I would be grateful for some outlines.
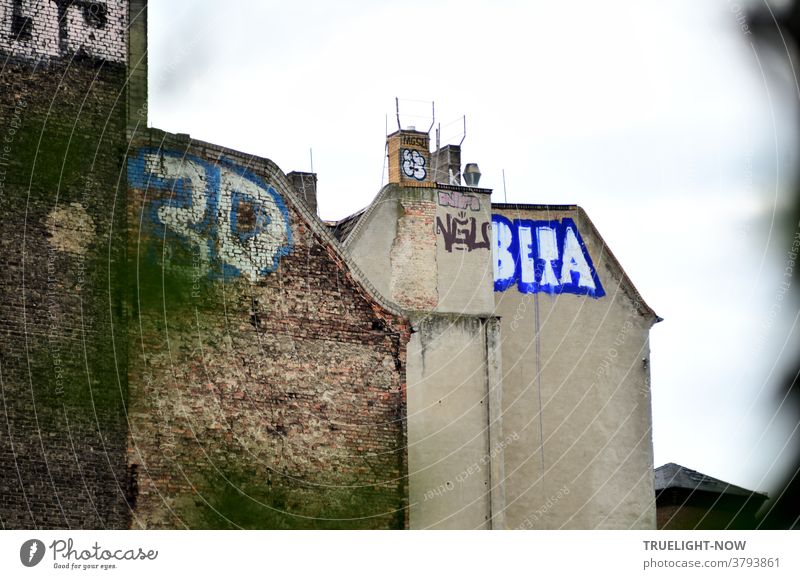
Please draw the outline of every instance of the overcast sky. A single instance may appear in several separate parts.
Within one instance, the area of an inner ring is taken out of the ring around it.
[[[428,130],[433,100],[444,144],[461,142],[466,114],[462,161],[480,163],[483,187],[494,188],[493,200],[528,203],[577,203],[585,208],[645,299],[666,320],[651,331],[655,463],[676,462],[745,487],[765,490],[782,475],[780,455],[789,440],[795,422],[777,412],[774,380],[797,350],[796,305],[777,300],[788,245],[773,227],[785,211],[796,161],[793,129],[797,126],[790,74],[753,41],[737,20],[745,3],[725,0],[621,1],[426,1],[382,2],[362,0],[271,2],[188,0],[149,0],[150,125],[269,158],[285,172],[312,169],[318,174],[320,216],[337,220],[368,205],[386,179],[384,149],[386,130],[395,131],[394,98],[399,97],[402,124]]]

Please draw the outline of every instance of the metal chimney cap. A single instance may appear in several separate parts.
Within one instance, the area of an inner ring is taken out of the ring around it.
[[[467,186],[474,187],[478,186],[481,176],[482,175],[477,164],[475,163],[467,163],[463,173],[463,177]]]

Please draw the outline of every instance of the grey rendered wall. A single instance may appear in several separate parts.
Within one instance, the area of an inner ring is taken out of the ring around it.
[[[465,191],[447,191],[429,187],[404,187],[390,185],[384,188],[345,243],[355,262],[382,294],[405,309],[446,313],[490,315],[493,309],[490,233],[491,207],[488,193],[469,193]]]
[[[408,346],[407,378],[408,382],[408,444],[410,525],[412,529],[474,529],[489,528],[491,524],[491,458],[489,436],[489,405],[486,357],[485,321],[472,317],[442,316],[432,315],[413,322],[416,329]]]
[[[597,299],[582,295],[521,294],[514,286],[496,294],[496,312],[502,320],[503,403],[503,433],[512,440],[505,450],[506,514],[508,528],[558,529],[630,528],[655,529],[651,409],[649,381],[649,329],[656,318],[639,297],[581,210],[569,211],[500,211],[510,219],[556,220],[571,217],[580,231],[606,295]]]

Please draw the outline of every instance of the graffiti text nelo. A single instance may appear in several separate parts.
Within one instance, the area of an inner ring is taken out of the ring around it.
[[[570,293],[600,298],[605,294],[589,255],[573,220],[568,218],[560,220],[540,221],[516,219],[512,221],[500,215],[493,215],[492,220],[494,279],[494,291],[504,291],[515,283],[521,293],[535,293],[542,292],[551,294]]]
[[[444,223],[440,217],[436,217],[436,229],[443,237],[446,251],[452,253],[453,249],[471,251],[479,249],[489,249],[489,233],[490,225],[489,221],[479,224],[475,217],[466,217],[465,212],[459,212],[459,217],[446,214]]]

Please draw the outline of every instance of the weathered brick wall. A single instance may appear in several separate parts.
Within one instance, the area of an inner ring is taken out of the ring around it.
[[[397,222],[397,233],[390,252],[391,269],[390,292],[393,301],[410,310],[432,310],[437,306],[439,299],[437,286],[436,239],[434,219],[436,214],[436,204],[429,199],[417,197],[408,197],[400,200],[401,214]]]
[[[0,403],[4,424],[0,432],[0,525],[4,528],[63,527],[126,527],[129,523],[125,414],[127,352],[121,293],[124,262],[125,123],[124,96],[125,2],[66,2],[1,0],[0,7],[0,214],[3,230],[0,254]]]
[[[405,350],[408,337],[408,322],[382,308],[358,283],[306,208],[287,194],[291,186],[275,164],[221,148],[152,131],[135,141],[128,162],[129,273],[131,277],[130,430],[129,461],[138,481],[133,527],[358,528],[402,528],[406,526]]]
[[[429,149],[429,134],[410,129],[395,132],[387,137],[388,170],[388,177],[389,183],[402,184],[409,187],[422,186],[429,186],[433,177],[431,165],[431,157]]]
[[[357,279],[313,215],[286,195],[291,185],[275,165],[214,146],[188,143],[156,131],[138,136],[128,156],[126,126],[135,132],[146,111],[142,78],[134,89],[135,101],[125,118],[127,58],[138,63],[145,43],[143,25],[128,58],[124,1],[1,0],[0,5],[0,211],[4,226],[0,275],[0,410],[8,425],[0,430],[0,526],[4,528],[61,527],[326,527],[401,528],[407,525],[405,394],[405,350],[409,335],[407,321],[382,306]]]
[[[123,0],[4,0],[0,5],[0,50],[9,55],[28,58],[77,57],[119,63],[125,63],[127,48],[126,34],[128,2]]]

